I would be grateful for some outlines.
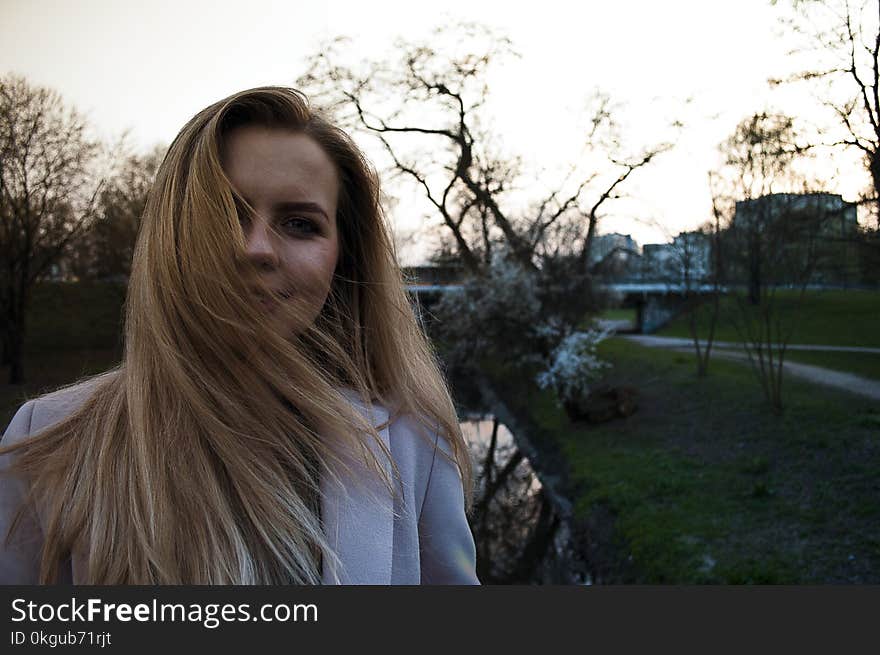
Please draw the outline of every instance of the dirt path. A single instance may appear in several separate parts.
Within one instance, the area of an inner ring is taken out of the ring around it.
[[[664,337],[649,335],[624,335],[628,338],[645,346],[675,348],[680,347],[693,348],[693,340],[687,338],[671,337]],[[790,351],[815,351],[838,352],[852,352],[876,354],[880,354],[880,348],[874,347],[842,346],[803,344],[789,344],[786,349]],[[743,350],[742,344],[737,342],[715,341],[713,347],[738,350]],[[705,341],[700,341],[701,346],[705,346]]]
[[[876,400],[880,400],[880,382],[849,373],[836,371],[821,367],[793,362],[784,362],[783,366],[785,371],[795,376],[817,384],[839,389]],[[687,339],[641,335],[620,335],[624,338],[649,347],[665,348],[681,352],[693,352],[693,342]],[[880,353],[880,348],[835,347],[831,346],[811,345],[807,346],[789,346],[789,350],[802,350]],[[731,344],[736,350],[724,349],[723,342],[712,344],[719,349],[713,349],[713,356],[748,362],[748,355],[741,350],[740,344]]]

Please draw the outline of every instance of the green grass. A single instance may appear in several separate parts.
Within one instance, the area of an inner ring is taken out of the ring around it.
[[[525,376],[494,376],[500,394],[518,416],[526,416],[532,439],[554,443],[567,469],[578,521],[588,531],[596,548],[589,554],[600,581],[650,583],[777,583],[880,582],[880,408],[867,400],[788,379],[786,383],[786,410],[776,417],[765,405],[750,368],[734,362],[713,361],[709,378],[697,379],[692,355],[646,348],[615,338],[600,345],[600,354],[615,364],[604,382],[637,388],[639,408],[633,416],[594,426],[570,423],[551,395],[528,386]]]
[[[119,363],[121,354],[118,348],[109,349],[80,349],[65,351],[30,352],[26,354],[24,363],[26,376],[26,384],[16,385],[7,384],[8,368],[0,368],[0,418],[0,434],[2,434],[18,407],[27,400],[49,392],[87,376],[93,375],[107,370]]]
[[[798,309],[796,291],[777,291],[780,314],[784,322],[794,322],[795,328],[791,343],[880,347],[880,291],[850,290],[835,290],[831,291],[807,291],[802,306]],[[740,337],[734,326],[734,318],[737,314],[737,303],[733,297],[722,298],[720,316],[715,338],[720,341],[739,341]],[[661,336],[690,337],[687,316],[680,316],[656,333]],[[708,332],[708,318],[704,310],[698,313],[698,330],[702,339]]]
[[[636,310],[633,308],[618,308],[614,309],[607,309],[600,314],[598,318],[608,320],[627,320],[635,323],[636,319]]]
[[[37,286],[34,290],[27,317],[24,365],[26,383],[21,385],[7,385],[9,368],[0,368],[0,430],[4,430],[15,411],[25,400],[73,382],[82,377],[99,373],[117,364],[121,356],[122,310],[126,288],[118,283],[45,283]]]
[[[96,350],[118,347],[121,340],[122,311],[125,295],[125,286],[116,283],[82,282],[78,283],[44,283],[35,288],[27,316],[26,337],[26,350],[35,353],[89,349]]]

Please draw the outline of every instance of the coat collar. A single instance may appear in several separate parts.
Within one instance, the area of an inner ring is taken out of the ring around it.
[[[362,457],[339,453],[351,468],[351,473],[340,472],[338,482],[323,475],[321,483],[321,509],[326,537],[338,558],[338,568],[325,557],[322,579],[323,584],[350,584],[390,585],[393,548],[393,499],[384,482],[367,468]],[[361,414],[376,427],[385,426],[377,432],[386,449],[390,452],[390,443],[388,427],[388,411],[381,405],[367,404],[352,390],[340,390]],[[378,444],[371,440],[368,445],[388,478],[392,479],[391,463]]]

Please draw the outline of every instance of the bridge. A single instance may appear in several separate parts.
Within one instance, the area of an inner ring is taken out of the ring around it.
[[[622,298],[622,307],[635,307],[637,319],[632,331],[639,333],[651,333],[658,329],[682,311],[688,302],[693,300],[695,296],[708,295],[715,292],[714,285],[687,285],[658,282],[630,282],[599,285],[601,289],[615,293]],[[422,284],[413,283],[405,285],[407,290],[423,307],[430,307],[445,293],[460,289],[462,285],[452,284]],[[720,288],[723,294],[727,289]]]
[[[717,292],[726,293],[727,289],[723,287],[717,288],[709,284],[688,284],[642,281],[603,284],[599,287],[621,296],[623,307],[636,307],[636,323],[633,327],[635,332],[644,334],[654,332],[668,322],[683,310],[688,303],[698,296],[707,296]]]

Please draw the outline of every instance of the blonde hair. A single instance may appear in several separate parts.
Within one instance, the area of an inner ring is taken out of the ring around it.
[[[32,500],[44,508],[46,527],[40,576],[43,583],[57,579],[60,564],[73,552],[86,552],[88,584],[319,583],[322,563],[335,556],[323,535],[319,508],[321,476],[338,476],[347,465],[340,452],[357,452],[376,476],[384,472],[371,444],[390,460],[376,429],[355,409],[344,390],[351,390],[366,403],[383,403],[393,416],[409,414],[425,427],[425,439],[438,432],[461,471],[467,500],[471,489],[470,462],[447,386],[407,298],[379,200],[377,177],[351,138],[311,110],[304,95],[290,88],[264,87],[235,94],[199,112],[172,142],[148,199],[134,255],[125,313],[125,350],[121,366],[97,379],[86,403],[60,423],[16,446],[16,468],[31,481]],[[328,298],[316,321],[293,340],[262,322],[244,262],[245,241],[239,219],[241,202],[221,167],[224,139],[236,127],[250,124],[296,130],[313,137],[335,164],[340,183],[337,217],[341,255]],[[394,480],[383,480],[391,493]]]

